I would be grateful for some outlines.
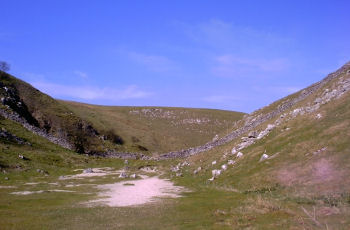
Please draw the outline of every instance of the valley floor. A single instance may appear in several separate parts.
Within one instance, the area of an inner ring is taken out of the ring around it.
[[[92,172],[88,170],[83,173],[81,169],[71,169],[59,174],[46,176],[38,175],[23,175],[9,174],[10,180],[1,183],[0,190],[0,223],[1,229],[149,229],[300,229],[344,229],[349,225],[349,205],[339,199],[327,204],[314,199],[291,196],[284,188],[280,187],[250,191],[239,191],[228,184],[224,187],[186,175],[172,179],[176,185],[164,178],[171,178],[171,174],[167,174],[164,169],[169,167],[171,162],[147,162],[131,161],[127,165],[121,160],[95,162]],[[135,179],[118,177],[124,172],[129,175],[137,174]],[[327,216],[324,220],[318,216]]]

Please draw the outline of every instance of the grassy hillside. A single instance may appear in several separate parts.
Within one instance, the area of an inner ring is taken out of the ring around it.
[[[173,108],[167,107],[129,107],[107,106],[99,106],[67,101],[59,101],[65,106],[84,119],[88,121],[98,130],[102,133],[107,133],[111,131],[118,134],[123,140],[128,151],[134,151],[155,152],[162,153],[201,145],[213,139],[217,134],[220,136],[227,134],[229,128],[233,126],[235,122],[242,118],[244,113],[220,110],[206,109]]]
[[[258,229],[278,229],[284,227],[291,229],[348,229],[350,225],[350,171],[349,167],[350,161],[350,92],[345,90],[341,96],[328,101],[324,99],[333,92],[343,91],[339,88],[349,83],[349,75],[350,66],[338,77],[327,83],[312,95],[296,104],[282,115],[268,121],[256,128],[257,133],[264,131],[268,124],[275,124],[279,118],[281,122],[265,136],[249,146],[240,150],[244,155],[239,158],[231,152],[232,148],[237,148],[245,139],[237,139],[225,145],[187,159],[191,166],[183,168],[182,172],[185,177],[177,179],[180,184],[197,185],[196,189],[200,191],[212,189],[218,193],[230,192],[234,196],[239,196],[239,206],[225,206],[219,203],[221,214],[219,219],[227,226],[237,224],[243,228],[260,226]],[[271,111],[284,101],[297,96],[293,95],[252,114],[257,116],[262,113]],[[221,168],[225,163],[229,169],[225,171],[212,182],[207,181],[212,177],[212,170]],[[313,107],[319,98],[323,98],[323,102],[317,110],[307,112],[307,108]],[[192,172],[199,167],[203,168],[196,176]],[[261,161],[262,154],[267,154],[268,158]],[[228,165],[229,160],[236,161],[233,165]],[[218,163],[212,165],[213,160]]]
[[[73,102],[60,101],[56,100],[34,88],[29,84],[6,73],[0,71],[0,95],[2,99],[1,108],[7,111],[14,111],[22,117],[31,125],[39,128],[65,142],[76,152],[85,153],[102,153],[107,151],[128,152],[142,152],[149,155],[201,145],[209,141],[217,134],[224,134],[235,122],[243,117],[243,113],[219,110],[149,107],[118,107],[96,106]]]
[[[26,120],[30,124],[41,129],[54,136],[68,142],[72,149],[78,152],[84,153],[93,150],[98,150],[103,149],[101,146],[102,142],[99,140],[97,131],[87,122],[76,115],[66,107],[54,99],[31,86],[31,85],[4,72],[0,71],[0,96],[2,99],[1,108],[10,112],[14,111]]]

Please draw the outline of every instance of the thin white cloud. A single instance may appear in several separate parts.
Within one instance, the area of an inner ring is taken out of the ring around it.
[[[77,70],[76,70],[72,72],[74,73],[74,74],[81,78],[86,79],[88,78],[88,74],[85,72]]]
[[[288,60],[284,58],[266,59],[258,58],[260,59],[254,58],[243,58],[234,56],[230,54],[223,55],[214,57],[214,64],[211,70],[212,74],[216,76],[223,77],[259,77],[259,75],[264,75],[274,73],[276,73],[287,70],[289,68],[289,64]]]
[[[128,54],[129,58],[138,63],[144,66],[148,69],[155,72],[166,72],[173,71],[177,69],[177,66],[175,62],[168,58],[164,56],[156,55],[148,55],[140,53],[134,52],[129,52]]]
[[[244,52],[247,54],[261,53],[263,51],[267,51],[280,50],[280,48],[290,47],[294,42],[293,40],[287,37],[281,36],[279,34],[273,33],[246,26],[239,25],[221,20],[217,19],[212,19],[202,23],[193,25],[179,22],[175,24],[182,29],[187,36],[198,44],[202,45],[203,48],[223,49],[229,52]]]
[[[31,82],[32,85],[37,88],[43,92],[55,97],[61,98],[64,97],[87,100],[98,100],[119,101],[129,99],[137,99],[149,97],[152,93],[141,90],[137,86],[133,85],[128,86],[122,89],[118,89],[106,87],[102,88],[91,86],[74,86],[45,82],[35,81],[37,82]]]

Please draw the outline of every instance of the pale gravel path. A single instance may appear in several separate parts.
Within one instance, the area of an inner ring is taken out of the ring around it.
[[[124,181],[112,184],[100,185],[96,187],[102,190],[98,195],[103,198],[92,201],[88,204],[102,205],[106,205],[112,207],[120,207],[140,205],[152,202],[159,201],[159,198],[174,198],[181,197],[180,193],[186,190],[182,187],[176,186],[170,181],[156,177],[144,177],[143,179],[137,180]],[[124,185],[126,184],[134,184],[132,185]]]

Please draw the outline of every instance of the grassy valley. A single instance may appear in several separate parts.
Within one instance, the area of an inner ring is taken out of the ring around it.
[[[130,107],[98,106],[66,101],[56,101],[60,106],[91,126],[97,131],[96,139],[105,148],[112,148],[114,143],[103,136],[111,132],[122,139],[123,143],[117,144],[115,148],[124,151],[150,152],[155,156],[159,153],[205,144],[218,134],[218,141],[232,131],[247,127],[245,133],[205,151],[182,158],[140,160],[107,158],[78,153],[59,146],[25,129],[20,123],[4,118],[0,120],[3,135],[12,134],[0,139],[0,164],[2,172],[0,176],[0,225],[3,229],[210,229],[348,229],[350,225],[350,169],[350,141],[350,63],[315,87],[310,87],[245,116],[241,113],[216,110],[149,107]],[[168,179],[177,186],[181,186],[181,197],[157,199],[138,206],[115,207],[107,205],[91,205],[90,201],[101,198],[101,186],[123,182],[125,186],[137,188],[135,180],[140,181],[145,178]],[[91,168],[96,171],[83,176],[86,168]],[[130,177],[122,177],[123,172]],[[10,109],[3,105],[2,109]]]
[[[239,120],[243,117],[244,113],[219,110],[207,109],[174,108],[162,107],[129,107],[107,106],[99,106],[67,101],[59,101],[85,120],[89,121],[94,127],[102,133],[112,132],[117,134],[122,138],[125,151],[140,151],[154,153],[162,153],[202,145],[211,140],[217,135],[222,136],[227,134],[229,129]]]

